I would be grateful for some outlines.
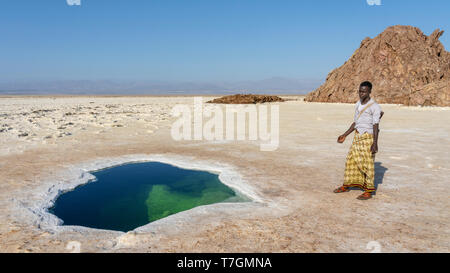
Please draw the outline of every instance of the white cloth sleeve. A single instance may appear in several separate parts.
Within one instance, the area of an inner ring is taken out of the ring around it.
[[[381,107],[377,104],[375,104],[373,108],[372,121],[372,125],[377,124],[379,124],[380,120],[381,111]]]

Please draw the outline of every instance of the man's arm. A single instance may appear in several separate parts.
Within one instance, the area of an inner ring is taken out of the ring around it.
[[[376,105],[375,106],[373,112],[372,120],[373,128],[373,143],[371,147],[371,150],[372,154],[376,154],[378,151],[378,144],[377,146],[378,141],[379,129],[379,124],[380,120],[384,113],[384,112],[381,111],[381,109],[378,104]]]
[[[373,125],[373,143],[371,147],[371,151],[373,155],[374,154],[378,152],[378,145],[377,145],[379,129],[379,125],[378,123]]]
[[[355,126],[356,124],[357,123],[353,122],[350,127],[343,135],[339,136],[337,141],[339,142],[337,143],[342,143],[346,140],[344,139],[355,130]]]

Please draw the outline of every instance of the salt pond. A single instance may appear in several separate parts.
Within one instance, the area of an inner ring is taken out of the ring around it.
[[[221,182],[216,174],[204,171],[184,169],[160,162],[141,162],[125,164],[91,172],[96,177],[95,181],[77,187],[73,190],[60,195],[49,211],[64,221],[64,225],[74,225],[102,229],[128,231],[173,214],[199,206],[222,202],[243,202],[251,200],[236,192]]]

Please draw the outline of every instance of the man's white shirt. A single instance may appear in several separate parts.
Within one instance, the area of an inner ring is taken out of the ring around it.
[[[380,119],[381,111],[381,107],[371,98],[366,104],[362,105],[360,99],[356,104],[355,110],[354,121],[356,123],[355,128],[360,134],[364,134],[366,132],[373,135],[373,125],[379,123]],[[373,104],[363,112],[359,118],[358,117],[360,112],[369,104]]]

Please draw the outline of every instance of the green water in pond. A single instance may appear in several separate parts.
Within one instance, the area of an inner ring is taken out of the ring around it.
[[[166,217],[173,214],[199,206],[222,202],[241,202],[250,201],[246,197],[239,195],[220,181],[217,174],[201,171],[183,169],[167,164],[156,162],[147,162],[143,163],[131,163],[97,171],[91,173],[98,178],[96,182],[85,184],[59,196],[54,205],[49,211],[64,221],[64,225],[75,225],[103,229],[129,231],[153,221]]]

